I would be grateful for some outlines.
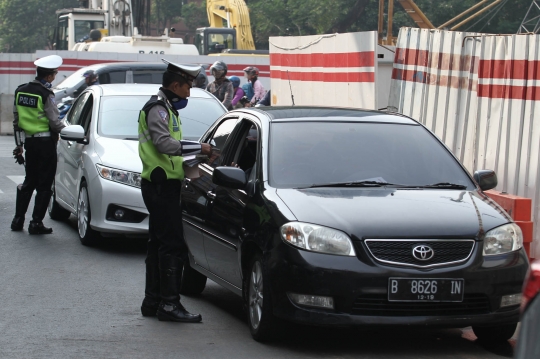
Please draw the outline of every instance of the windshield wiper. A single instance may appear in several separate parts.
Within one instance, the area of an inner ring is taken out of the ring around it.
[[[138,138],[130,137],[132,138],[128,137],[127,138],[123,138],[123,140],[127,140],[138,141]]]
[[[329,183],[313,184],[309,186],[301,187],[297,187],[296,189],[316,188],[325,187],[379,187],[387,185],[391,185],[391,183],[374,181],[352,181],[350,182],[339,182]]]
[[[463,185],[446,182],[439,182],[441,183],[437,183],[428,185],[422,185],[417,187],[420,188],[434,188],[453,189],[465,189],[468,187],[465,185]]]

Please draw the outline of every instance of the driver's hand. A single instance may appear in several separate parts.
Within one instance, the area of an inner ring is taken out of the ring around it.
[[[210,144],[206,143],[202,143],[201,146],[201,153],[204,155],[210,156],[212,153],[212,148]]]

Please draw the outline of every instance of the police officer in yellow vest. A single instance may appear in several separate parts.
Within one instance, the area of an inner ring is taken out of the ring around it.
[[[31,221],[28,228],[29,234],[47,234],[52,233],[52,228],[45,227],[42,221],[45,215],[52,193],[51,188],[55,176],[57,161],[56,146],[59,132],[66,126],[59,120],[59,113],[55,101],[55,97],[51,87],[63,59],[57,55],[50,55],[37,60],[33,63],[37,66],[37,76],[33,81],[18,87],[15,92],[14,111],[14,134],[18,152],[22,154],[24,144],[26,165],[26,175],[23,184],[17,187],[16,212],[10,228],[14,231],[19,231],[23,230],[26,213],[34,190],[36,190],[35,202]]]
[[[211,145],[190,141],[182,140],[181,120],[178,111],[186,106],[193,82],[200,70],[200,66],[183,66],[162,59],[168,65],[163,77],[162,86],[156,96],[152,96],[140,112],[139,121],[139,154],[143,165],[141,189],[144,202],[149,212],[149,239],[147,248],[145,297],[142,303],[141,310],[143,316],[157,316],[160,321],[189,322],[199,322],[203,319],[200,314],[191,314],[181,305],[179,293],[183,266],[188,260],[188,251],[183,236],[180,201],[181,181],[184,177],[182,156],[201,153],[211,155]]]

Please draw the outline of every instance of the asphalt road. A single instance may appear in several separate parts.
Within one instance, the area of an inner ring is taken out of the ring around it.
[[[15,163],[10,154],[14,146],[12,137],[0,135],[0,358],[198,358],[407,358],[512,358],[515,337],[507,343],[491,346],[478,342],[470,328],[444,330],[440,329],[394,328],[333,329],[306,327],[289,324],[285,326],[279,339],[269,344],[261,344],[252,340],[245,319],[240,298],[210,281],[202,295],[195,297],[183,297],[182,302],[191,311],[203,314],[203,322],[199,324],[163,323],[154,318],[143,318],[139,311],[144,292],[144,274],[145,242],[140,240],[108,239],[96,247],[84,247],[78,240],[74,216],[64,222],[57,222],[45,217],[44,224],[55,228],[52,235],[30,236],[26,230],[29,214],[24,232],[11,232],[9,228],[15,209],[16,184],[22,181],[25,169]]]

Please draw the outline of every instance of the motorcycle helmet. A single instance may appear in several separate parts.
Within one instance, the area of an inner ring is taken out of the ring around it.
[[[229,79],[233,85],[234,89],[235,88],[239,87],[240,83],[240,78],[236,76],[233,76],[229,77]]]
[[[251,66],[249,66],[243,69],[243,71],[248,75],[254,76],[258,77],[259,75],[259,69],[257,67]]]
[[[88,70],[83,73],[83,77],[88,78],[89,78],[90,81],[94,81],[98,77],[97,73],[93,70]]]
[[[222,61],[216,61],[210,68],[210,72],[215,78],[216,79],[220,79],[224,77],[227,73],[228,68],[226,64]]]

